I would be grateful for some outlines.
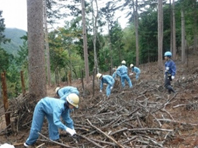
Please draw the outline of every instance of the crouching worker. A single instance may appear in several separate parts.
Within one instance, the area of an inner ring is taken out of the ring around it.
[[[48,121],[49,138],[54,141],[59,140],[59,133],[58,129],[61,129],[73,136],[77,133],[76,132],[74,128],[74,124],[72,119],[70,118],[70,114],[69,110],[71,109],[78,108],[79,101],[79,97],[75,94],[71,94],[66,97],[66,101],[59,99],[52,98],[48,97],[46,97],[40,100],[35,107],[33,116],[32,123],[29,136],[24,144],[25,147],[28,147],[34,144],[37,140],[39,136],[39,132],[41,131],[44,119],[44,117],[46,117]],[[64,125],[61,121],[61,116],[64,121],[65,121],[66,125]]]
[[[65,100],[65,99],[69,94],[74,93],[79,96],[79,92],[77,88],[72,86],[66,86],[64,87],[60,88],[62,87],[57,87],[55,90],[55,94],[59,97],[61,98],[59,99]]]
[[[99,80],[100,78],[100,92],[102,92],[104,82],[105,83],[107,84],[106,91],[106,96],[109,97],[111,93],[111,91],[113,88],[115,81],[113,77],[109,75],[103,75],[100,73],[99,72],[96,76]]]
[[[136,75],[136,81],[140,80],[139,79],[139,76],[141,72],[140,69],[132,64],[130,64],[130,66],[132,73],[129,75],[133,75],[134,72]]]

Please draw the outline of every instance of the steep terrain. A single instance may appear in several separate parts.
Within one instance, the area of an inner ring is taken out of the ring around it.
[[[198,125],[197,121],[198,109],[198,70],[197,55],[190,55],[188,58],[188,65],[183,65],[180,60],[176,60],[177,70],[177,74],[175,79],[172,83],[176,91],[175,94],[168,95],[164,87],[163,72],[156,67],[157,63],[151,63],[140,65],[141,72],[141,77],[139,82],[136,82],[134,76],[131,77],[133,84],[133,88],[129,90],[128,86],[122,91],[120,81],[117,80],[111,95],[107,100],[104,94],[99,93],[99,88],[98,81],[94,80],[96,85],[93,90],[93,84],[92,80],[87,84],[85,84],[85,90],[82,89],[82,85],[80,80],[74,80],[71,85],[78,87],[81,93],[80,108],[71,113],[71,117],[73,118],[78,136],[78,140],[72,138],[61,130],[60,132],[62,143],[54,143],[49,141],[47,131],[47,124],[45,121],[41,134],[42,134],[34,147],[52,148],[65,147],[93,148],[94,147],[108,148],[121,147],[125,148],[136,147],[165,147],[192,148],[198,145],[198,140],[197,136],[198,132]],[[20,148],[27,137],[29,133],[33,110],[37,100],[35,100],[27,94],[25,97],[20,96],[14,101],[10,102],[10,110],[13,120],[11,133],[6,133],[6,131],[3,127],[3,120],[1,126],[1,143],[10,143]],[[48,96],[54,96],[54,90],[56,86],[48,88]],[[0,115],[3,116],[3,109]],[[63,83],[62,86],[68,85]]]

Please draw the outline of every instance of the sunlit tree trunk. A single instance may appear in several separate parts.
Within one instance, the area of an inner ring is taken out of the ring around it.
[[[163,13],[162,4],[162,0],[158,0],[158,66],[161,70],[162,68],[162,61],[163,63],[162,59],[163,43]]]
[[[28,56],[29,62],[28,66],[29,78],[29,91],[30,95],[33,95],[35,99],[39,99],[46,96],[46,77],[45,68],[44,41],[43,22],[43,1],[41,0],[27,0],[27,9],[28,29]]]
[[[84,54],[85,71],[85,77],[87,84],[89,80],[89,65],[88,58],[87,43],[87,37],[86,28],[85,13],[85,9],[84,0],[81,0],[82,10],[82,16],[83,30],[83,40]]]

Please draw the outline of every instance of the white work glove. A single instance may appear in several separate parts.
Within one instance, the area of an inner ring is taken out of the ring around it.
[[[134,74],[132,73],[129,74],[130,76]]]
[[[102,93],[102,90],[99,91]]]
[[[172,81],[175,77],[176,76],[171,76]]]
[[[112,90],[113,88],[113,86],[109,88]]]
[[[76,132],[75,130],[70,128],[66,128],[66,132],[67,132],[72,136],[77,133]]]
[[[169,67],[166,67],[165,70],[166,73],[169,69]]]

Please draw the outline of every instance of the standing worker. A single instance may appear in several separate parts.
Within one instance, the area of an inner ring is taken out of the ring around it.
[[[79,96],[79,92],[77,88],[72,86],[67,86],[63,87],[61,88],[62,87],[57,87],[55,90],[56,95],[57,95],[61,98],[59,99],[65,100],[65,99],[69,94],[74,93]]]
[[[112,76],[108,75],[103,75],[100,73],[99,72],[96,76],[99,80],[100,78],[100,92],[102,92],[104,82],[105,83],[107,84],[106,91],[106,96],[109,97],[111,93],[111,91],[113,88],[115,81]]]
[[[174,62],[171,58],[172,57],[172,53],[168,51],[166,52],[165,52],[164,56],[166,61],[165,64],[165,77],[164,75],[165,81],[165,85],[164,85],[167,90],[168,88],[168,93],[171,94],[171,92],[175,93],[175,92],[171,85],[171,81],[175,78],[176,70],[176,66]]]
[[[74,126],[73,120],[70,117],[70,109],[78,108],[79,101],[79,97],[75,94],[74,93],[69,95],[65,98],[67,100],[65,101],[59,99],[48,97],[46,97],[40,100],[36,105],[33,115],[32,123],[29,136],[24,144],[25,147],[28,147],[34,144],[37,140],[39,136],[39,132],[41,131],[45,116],[47,118],[48,122],[49,137],[50,139],[55,141],[59,140],[59,133],[58,128],[62,129],[68,133],[73,137],[76,133]],[[60,117],[62,117],[66,124],[65,126],[61,121]]]
[[[122,65],[117,68],[117,71],[120,73],[121,77],[121,81],[123,89],[125,86],[125,79],[128,83],[130,88],[132,88],[132,84],[131,80],[128,75],[128,68],[124,65],[126,65],[126,61],[124,59],[121,63]]]
[[[141,72],[141,70],[137,67],[132,64],[130,64],[130,68],[132,68],[131,71],[133,72],[129,75],[133,75],[134,72],[136,75],[136,80],[138,81],[139,80],[139,76]]]

